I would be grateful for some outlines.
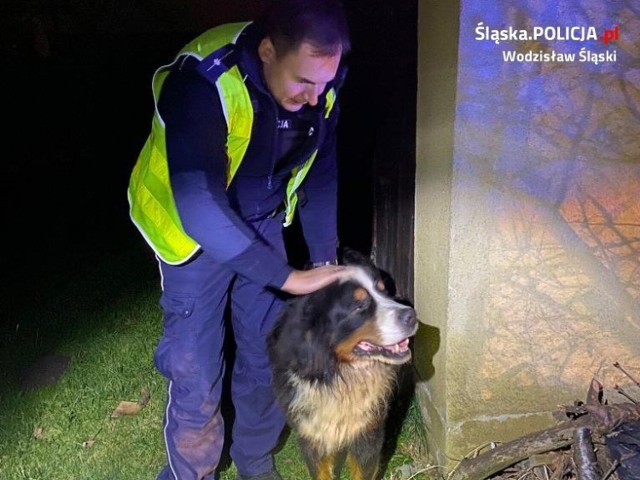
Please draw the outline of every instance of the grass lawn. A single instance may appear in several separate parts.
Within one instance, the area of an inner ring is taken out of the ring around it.
[[[158,303],[159,289],[155,262],[144,247],[125,253],[112,253],[104,256],[98,265],[79,257],[74,264],[36,266],[38,282],[32,281],[34,271],[14,274],[10,288],[5,284],[1,287],[4,299],[0,341],[0,480],[133,480],[154,479],[165,461],[161,430],[161,422],[166,395],[164,379],[155,371],[152,358],[154,348],[161,332],[161,313]],[[422,430],[416,408],[409,398],[405,403],[407,414],[385,472],[385,479],[429,478],[415,470],[423,453]],[[25,368],[44,355],[66,356],[70,360],[68,369],[56,384],[24,391],[19,386]],[[299,456],[294,436],[290,435],[276,455],[276,462],[285,479],[304,479],[309,477]],[[121,401],[139,401],[144,389],[149,395],[149,401],[136,415],[112,418],[112,412]],[[235,479],[235,469],[228,463],[221,480]]]

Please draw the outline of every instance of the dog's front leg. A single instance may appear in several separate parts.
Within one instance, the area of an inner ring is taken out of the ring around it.
[[[382,447],[384,440],[384,434],[383,423],[380,422],[366,433],[359,437],[349,446],[347,460],[351,475],[351,480],[375,480],[378,472]]]
[[[335,478],[334,473],[336,459],[336,455],[321,455],[316,448],[314,448],[313,442],[307,440],[301,437],[298,437],[298,441],[302,455],[310,474],[311,479],[316,480],[332,480]]]
[[[373,460],[368,464],[363,464],[359,458],[357,458],[351,454],[349,454],[348,459],[348,463],[351,474],[351,480],[375,480],[378,470],[378,459]]]

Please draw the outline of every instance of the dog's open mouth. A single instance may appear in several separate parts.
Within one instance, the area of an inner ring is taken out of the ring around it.
[[[411,355],[411,352],[409,348],[409,338],[407,338],[397,343],[386,345],[379,345],[366,341],[361,341],[355,346],[353,353],[359,356],[376,357],[383,357],[379,359],[391,363],[403,363],[409,359]]]

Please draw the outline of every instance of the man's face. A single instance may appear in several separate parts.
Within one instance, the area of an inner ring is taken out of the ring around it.
[[[334,79],[338,68],[341,56],[340,50],[335,56],[319,56],[311,44],[303,42],[297,50],[287,53],[284,57],[278,58],[275,53],[275,49],[269,38],[264,38],[259,47],[259,55],[263,63],[263,72],[268,88],[278,104],[287,111],[294,112],[299,111],[306,103],[313,107],[317,104],[318,98],[324,91],[327,84]]]

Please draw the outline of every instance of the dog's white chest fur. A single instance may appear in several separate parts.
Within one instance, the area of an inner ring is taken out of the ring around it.
[[[376,362],[365,361],[350,365],[343,365],[331,386],[304,380],[294,374],[290,375],[289,380],[296,394],[289,407],[290,418],[294,423],[299,435],[312,442],[317,449],[327,454],[336,452],[380,420],[386,409],[385,403],[389,396],[396,377],[395,369],[387,365]]]

